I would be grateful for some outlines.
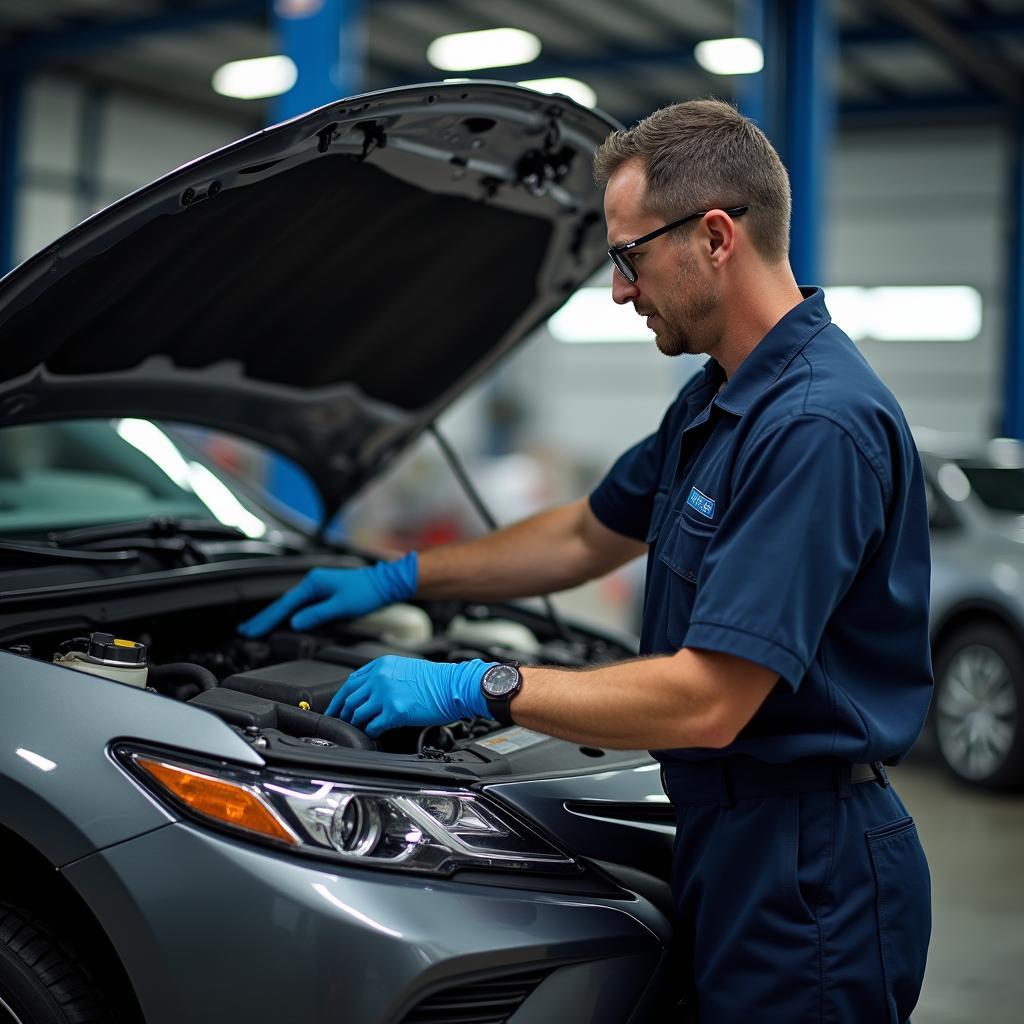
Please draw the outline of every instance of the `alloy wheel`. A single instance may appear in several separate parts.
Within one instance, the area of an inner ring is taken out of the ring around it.
[[[950,660],[940,680],[936,697],[936,722],[938,743],[946,760],[957,773],[968,779],[982,781],[994,774],[1006,760],[1013,746],[1018,728],[1018,700],[1010,667],[1000,653],[990,647],[979,644],[971,644],[957,651]]]

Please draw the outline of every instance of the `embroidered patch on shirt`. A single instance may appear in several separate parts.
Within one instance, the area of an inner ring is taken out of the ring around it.
[[[704,516],[710,519],[714,517],[715,501],[704,494],[693,486],[686,503]]]

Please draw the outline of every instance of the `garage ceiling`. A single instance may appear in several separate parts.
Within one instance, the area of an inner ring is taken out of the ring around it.
[[[540,37],[545,49],[534,64],[472,73],[476,77],[509,79],[570,75],[587,81],[597,92],[599,105],[626,123],[671,100],[702,95],[733,95],[734,80],[706,74],[693,59],[693,45],[701,39],[743,34],[736,1],[717,0],[503,0],[501,6],[481,0],[365,0],[367,40],[367,89],[444,77],[425,60],[426,46],[440,34],[509,25],[526,29]],[[262,104],[217,96],[209,85],[212,72],[226,61],[265,55],[277,50],[269,25],[267,0],[0,0],[0,74],[53,69],[195,107],[233,111],[262,124],[266,115]],[[1004,117],[1021,108],[1024,74],[1024,3],[1019,0],[841,0],[835,5],[840,40],[837,80],[841,117],[850,125],[903,118],[948,120]]]

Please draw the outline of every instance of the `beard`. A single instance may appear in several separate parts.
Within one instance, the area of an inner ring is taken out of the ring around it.
[[[665,301],[656,313],[659,323],[655,330],[656,344],[660,352],[671,357],[687,354],[700,354],[706,351],[710,341],[707,330],[701,330],[718,307],[720,300],[720,292],[701,277],[696,268],[696,258],[686,250],[686,254],[679,267],[676,282],[678,289],[675,295]]]

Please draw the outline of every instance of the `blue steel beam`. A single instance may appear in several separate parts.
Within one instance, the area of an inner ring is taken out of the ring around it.
[[[1017,37],[1024,33],[1024,13],[1003,12],[997,13],[991,11],[967,16],[943,15],[943,22],[960,37],[975,40],[987,39],[991,41],[1001,37]],[[841,46],[859,46],[898,45],[921,39],[919,34],[895,22],[880,21],[876,24],[845,28],[840,33]]]
[[[789,172],[793,194],[790,259],[797,280],[806,284],[821,281],[821,237],[825,206],[824,190],[834,138],[836,103],[833,78],[835,31],[829,5],[815,0],[749,0],[740,13],[740,31],[760,41],[764,50],[765,70],[738,83],[737,100],[741,109],[761,126],[777,148]]]
[[[835,134],[834,31],[830,4],[814,0],[791,0],[786,6],[787,48],[789,52],[787,67],[785,146],[794,199],[791,227],[790,258],[797,280],[808,283],[820,283],[822,279],[821,244],[826,205],[825,191]]]
[[[863,100],[849,101],[839,106],[840,121],[844,127],[871,126],[885,126],[891,124],[984,122],[1005,121],[1013,116],[1013,108],[988,94],[972,93],[938,93],[929,95],[888,97],[875,100]]]
[[[1007,325],[1004,364],[1004,401],[1002,431],[1004,435],[1024,439],[1024,121],[1018,120],[1014,126],[1013,151],[1009,188],[1011,215],[1011,227],[1008,238],[1006,294],[1007,298]]]
[[[366,35],[362,0],[321,0],[317,3],[294,0],[270,0],[272,23],[279,44],[273,49],[290,57],[298,70],[297,82],[288,92],[276,97],[272,105],[273,121],[281,121],[332,101],[361,91],[366,59]]]
[[[33,71],[41,64],[54,59],[62,59],[118,46],[144,35],[169,32],[183,32],[225,21],[238,20],[260,14],[265,8],[265,0],[225,0],[199,7],[176,7],[154,14],[90,21],[73,22],[55,30],[17,34],[0,48],[0,64],[4,74]]]

